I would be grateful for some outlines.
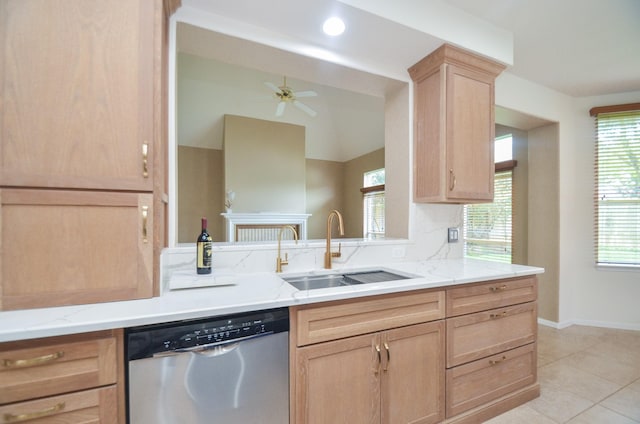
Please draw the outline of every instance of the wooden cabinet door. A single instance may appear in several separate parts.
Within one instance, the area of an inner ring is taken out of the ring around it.
[[[378,335],[364,335],[297,348],[296,369],[297,373],[295,393],[295,420],[296,424],[330,423],[335,424],[376,423],[380,422],[380,409],[379,405],[380,393],[380,365],[376,351],[376,346],[380,347]]]
[[[447,169],[447,197],[452,200],[456,199],[472,201],[492,201],[495,169],[494,160],[494,77],[453,65],[447,65],[446,78],[447,101],[446,106],[446,127],[447,141],[446,145]]]
[[[446,299],[446,309],[447,317],[458,316],[511,305],[535,301],[537,297],[537,276],[527,276],[518,278],[497,280],[476,284],[471,284],[447,290]]]
[[[0,122],[0,186],[21,186],[152,191],[154,136],[154,104],[160,96],[155,77],[159,78],[159,44],[155,40],[162,2],[146,0],[108,1],[100,0],[3,0],[0,4],[0,91],[2,118]]]
[[[1,309],[17,309],[132,299],[150,297],[152,293],[153,216],[151,194],[50,190],[4,189],[0,191],[0,261]]]
[[[5,404],[112,384],[117,383],[117,351],[118,347],[116,337],[107,334],[101,337],[87,336],[85,341],[71,337],[61,338],[52,343],[42,340],[27,342],[4,343],[0,345],[0,404]]]
[[[0,424],[7,424],[19,422],[69,424],[88,423],[114,424],[118,423],[117,391],[114,385],[100,388],[17,403],[0,407]]]
[[[443,320],[386,331],[382,335],[382,405],[381,422],[385,424],[424,424],[440,422],[444,419],[444,398],[445,388],[444,357],[445,329]]]
[[[447,319],[447,367],[452,367],[533,342],[537,339],[537,302],[530,302],[524,304],[520,304]]]
[[[450,369],[446,371],[447,386],[446,405],[447,417],[451,417],[532,384],[537,380],[537,352],[535,342],[527,345]]]
[[[414,84],[414,202],[468,203],[493,201],[494,160],[493,145],[494,131],[494,79],[504,69],[503,65],[473,53],[445,44],[408,69]]]

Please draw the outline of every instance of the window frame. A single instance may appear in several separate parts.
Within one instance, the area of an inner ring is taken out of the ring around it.
[[[601,173],[599,165],[600,150],[599,127],[599,119],[607,119],[612,117],[616,114],[631,114],[636,115],[640,120],[640,103],[594,107],[589,111],[591,116],[594,117],[594,171],[593,182],[594,234],[594,260],[596,268],[605,269],[613,269],[617,268],[624,269],[640,270],[640,258],[634,259],[638,262],[625,262],[622,257],[610,258],[601,257],[601,236],[606,237],[607,234],[612,234],[614,228],[607,228],[605,231],[601,230],[601,216],[607,206],[612,200],[605,201],[606,195],[604,188],[600,183],[600,177]],[[640,213],[640,196],[632,198],[631,203],[635,205],[634,213]],[[614,199],[619,202],[624,199]],[[636,134],[640,136],[640,129]],[[628,245],[633,246],[632,242]],[[612,168],[607,171],[611,172]]]
[[[366,202],[369,196],[377,195],[381,194],[384,202],[386,200],[385,195],[385,184],[379,184],[381,185],[370,186],[361,188],[360,190],[363,196],[363,238],[367,239],[371,239],[384,238],[385,234],[383,230],[381,237],[370,237],[368,229],[367,214]]]

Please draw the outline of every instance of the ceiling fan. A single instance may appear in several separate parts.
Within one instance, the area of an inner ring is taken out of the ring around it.
[[[277,86],[270,82],[265,82],[265,85],[275,92],[275,96],[279,101],[275,115],[279,117],[283,115],[287,103],[291,103],[314,118],[318,114],[311,108],[297,99],[301,97],[312,97],[317,96],[317,92],[310,90],[306,91],[294,92],[287,84],[285,75],[283,85]]]

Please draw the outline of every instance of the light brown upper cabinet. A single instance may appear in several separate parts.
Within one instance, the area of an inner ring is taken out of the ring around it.
[[[149,297],[158,292],[157,273],[160,252],[164,244],[166,140],[167,19],[179,5],[179,0],[138,0],[116,1],[92,0],[2,0],[0,4],[0,152],[0,309],[14,309],[130,299]]]
[[[18,189],[0,189],[0,233],[2,245],[0,275],[1,286],[0,309],[8,310],[144,298],[152,297],[153,228],[152,193],[140,193]]]
[[[0,185],[151,191],[154,171],[153,157],[156,146],[154,119],[154,83],[155,28],[156,2],[149,0],[110,2],[95,0],[48,1],[44,0],[10,0],[1,2],[0,57],[3,73],[0,85],[0,96],[3,100],[3,118],[1,122]]]
[[[493,200],[494,158],[494,80],[503,69],[503,65],[464,50],[445,44],[407,70],[414,83],[414,201],[425,203],[470,203],[489,202]]]

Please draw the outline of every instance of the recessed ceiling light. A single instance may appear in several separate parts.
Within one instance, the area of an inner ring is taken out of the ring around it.
[[[323,30],[326,34],[331,36],[335,36],[339,35],[343,33],[345,29],[345,25],[341,18],[335,17],[331,17],[324,22],[323,26]]]

